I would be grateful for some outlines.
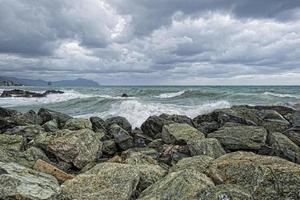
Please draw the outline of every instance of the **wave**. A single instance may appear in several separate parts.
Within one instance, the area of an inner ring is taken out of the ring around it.
[[[180,92],[165,93],[164,93],[161,94],[155,97],[159,98],[171,98],[175,97],[180,96],[186,92],[184,91],[178,91]]]
[[[284,98],[293,98],[300,99],[300,95],[286,94],[277,93],[269,92],[264,92],[263,94],[268,96],[272,96]]]
[[[164,113],[171,114],[186,115],[193,118],[201,114],[209,113],[216,109],[225,108],[230,108],[230,103],[226,101],[220,101],[207,103],[200,105],[181,106],[172,104],[162,104],[158,103],[142,102],[135,100],[129,100],[123,101],[118,103],[112,104],[110,109],[104,112],[81,115],[75,117],[82,117],[86,118],[92,116],[98,116],[103,118],[107,118],[113,116],[122,116],[128,119],[128,120],[132,125],[134,127],[140,127],[143,122],[151,115],[159,115]]]

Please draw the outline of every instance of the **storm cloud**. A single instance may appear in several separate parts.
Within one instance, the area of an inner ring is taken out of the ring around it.
[[[56,0],[49,1],[45,0],[38,1],[33,0],[0,0],[0,65],[1,75],[37,79],[55,80],[81,77],[95,80],[102,84],[300,84],[300,1],[290,0],[204,0],[200,1],[188,0]]]

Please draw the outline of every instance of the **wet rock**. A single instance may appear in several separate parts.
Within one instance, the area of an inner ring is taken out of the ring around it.
[[[103,141],[103,154],[112,155],[114,155],[117,151],[117,146],[114,140],[107,140]]]
[[[0,175],[0,199],[24,199],[41,200],[56,199],[57,195],[60,193],[60,189],[59,185],[57,181],[53,176],[35,171],[31,169],[22,166],[14,163],[6,163],[0,162],[0,171],[3,171]]]
[[[95,133],[89,129],[81,129],[83,130],[73,131],[64,130],[63,134],[51,140],[48,146],[48,150],[58,157],[64,161],[69,163],[73,163],[76,167],[80,169],[90,162],[94,161],[101,152],[102,154],[102,143],[100,140],[99,135]]]
[[[201,155],[199,156],[195,156],[181,159],[180,161],[170,168],[169,172],[175,172],[183,170],[190,170],[188,171],[194,170],[198,172],[203,173],[205,174],[208,168],[214,159],[211,157],[205,155]]]
[[[42,126],[46,132],[54,132],[58,131],[59,127],[58,129],[58,124],[56,119],[52,119],[54,120],[49,121],[42,125]]]
[[[211,138],[216,138],[222,145],[224,147],[229,150],[258,150],[264,146],[266,141],[267,133],[267,132],[263,127],[249,126],[243,126],[227,127],[225,126],[217,131],[209,134],[208,137]]]
[[[188,142],[188,147],[190,151],[192,156],[201,155],[205,155],[209,156],[213,158],[217,158],[225,154],[226,153],[225,151],[217,139],[213,138],[206,138],[202,139],[192,140]]]
[[[235,152],[233,153],[227,154],[213,161],[212,165],[209,169],[209,175],[213,178],[215,183],[222,184],[235,184],[239,185],[250,192],[253,196],[254,199],[278,200],[283,199],[299,199],[300,195],[299,189],[300,183],[300,165],[288,161],[277,157],[259,155],[248,152]]]
[[[253,198],[250,192],[246,190],[242,187],[238,185],[232,184],[228,184],[224,185],[218,185],[214,187],[208,187],[203,190],[200,191],[198,197],[200,198],[197,200],[253,200]]]
[[[296,163],[300,163],[300,147],[299,147],[294,143],[286,136],[280,133],[274,132],[276,133],[270,133],[268,138],[268,142],[270,145],[272,149],[270,155],[278,156],[284,158],[288,160]]]
[[[108,130],[110,130],[110,128],[113,124],[117,124],[118,125],[125,130],[130,133],[132,131],[132,127],[131,125],[126,118],[118,116],[116,117],[112,117],[105,120],[106,128]]]
[[[158,117],[165,119],[167,121],[171,121],[177,123],[184,124],[188,124],[193,127],[194,127],[194,124],[192,119],[184,115],[174,115],[162,114]]]
[[[158,199],[159,200],[165,199],[180,200],[188,200],[197,199],[197,195],[199,191],[205,188],[214,186],[214,183],[205,175],[196,171],[192,170],[185,170],[181,171],[170,173],[168,175],[149,187],[140,194],[139,199],[142,200]]]
[[[38,112],[38,114],[42,119],[42,124],[43,124],[54,119],[56,119],[58,124],[58,127],[61,128],[65,125],[66,121],[67,121],[72,118],[71,116],[58,112],[50,110],[45,108],[41,108]]]
[[[133,147],[133,139],[129,134],[128,132],[118,125],[117,124],[113,124],[110,128],[111,129],[111,133],[114,139],[114,140],[120,149],[125,150],[129,149],[129,148]]]
[[[64,127],[65,129],[74,130],[88,129],[92,129],[92,124],[89,119],[72,118],[67,121],[66,122]]]
[[[74,177],[74,175],[68,174],[65,172],[61,170],[49,163],[39,159],[40,160],[37,160],[33,167],[33,169],[34,169],[41,172],[52,175],[53,176],[59,181],[61,182],[65,182],[67,180],[73,179]]]
[[[153,138],[157,139],[158,137],[162,131],[162,129],[167,120],[164,119],[157,116],[150,116],[141,126],[141,128],[144,134],[152,138]]]
[[[27,98],[36,97],[40,98],[41,97],[45,97],[50,94],[61,94],[65,92],[53,90],[48,90],[43,93],[34,92],[17,89],[13,89],[15,90],[7,90],[3,91],[0,97],[23,97]]]
[[[290,127],[290,124],[284,117],[274,110],[263,110],[258,113],[258,114],[260,118],[264,121],[262,124],[263,128],[264,127],[271,132],[282,132],[286,130]]]
[[[98,117],[91,117],[90,120],[92,124],[92,128],[94,132],[104,132],[105,134],[106,130],[105,125],[105,121],[102,119]]]
[[[187,142],[191,140],[200,139],[205,137],[203,133],[187,124],[184,124],[174,123],[172,124],[164,125],[162,131],[162,139],[165,143],[170,144],[187,144]]]
[[[124,93],[120,96],[123,97],[129,97],[129,95],[125,93]]]

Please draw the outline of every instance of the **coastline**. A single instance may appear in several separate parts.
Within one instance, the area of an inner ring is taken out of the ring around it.
[[[222,109],[218,109],[206,114],[199,115],[192,119],[187,116],[162,114],[158,116],[151,116],[141,124],[141,128],[132,128],[132,124],[124,117],[112,117],[104,120],[98,117],[92,117],[88,119],[74,118],[66,114],[43,108],[37,112],[31,111],[24,113],[0,107],[0,153],[0,185],[1,198],[58,199],[159,199],[216,199],[223,195],[233,198],[242,199],[273,199],[286,198],[295,199],[299,198],[300,176],[300,111],[294,108],[282,105],[268,106],[254,106],[242,105]],[[11,181],[5,181],[9,176]],[[27,184],[27,189],[21,186]]]

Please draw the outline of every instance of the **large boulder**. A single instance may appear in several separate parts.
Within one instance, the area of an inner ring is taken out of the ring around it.
[[[203,174],[193,170],[183,170],[177,172],[169,173],[168,175],[149,187],[141,193],[138,199],[141,200],[150,200],[154,199],[159,200],[165,200],[169,199],[176,200],[192,200],[197,199],[197,195],[199,191],[207,187],[213,187],[214,185],[210,178]]]
[[[118,125],[117,124],[113,124],[112,126],[111,124],[110,130],[115,142],[121,150],[126,150],[132,147],[133,147],[133,139],[128,132]]]
[[[114,155],[117,151],[118,150],[117,147],[116,142],[113,140],[107,140],[103,141],[103,154],[110,155]]]
[[[219,130],[209,134],[208,137],[211,138],[216,138],[226,149],[231,150],[258,150],[265,146],[267,136],[267,132],[263,127],[251,126],[225,126],[220,129]]]
[[[88,129],[92,129],[92,124],[89,119],[72,118],[67,121],[66,122],[64,128],[66,129],[73,130]]]
[[[34,111],[33,110],[29,110],[29,111],[23,114],[23,117],[27,119],[31,124],[35,124],[39,125],[42,124],[42,120],[40,116]]]
[[[284,132],[285,135],[297,145],[300,146],[300,131],[291,131],[293,130]]]
[[[117,199],[122,200],[129,200],[134,198],[141,183],[142,178],[145,182],[142,182],[143,189],[156,181],[163,176],[165,172],[160,170],[156,168],[155,171],[152,166],[142,165],[131,165],[116,163],[102,163],[97,165],[90,170],[84,173],[77,176],[73,179],[65,182],[62,186],[62,196],[72,199],[105,200]]]
[[[263,110],[259,112],[258,111],[258,115],[263,121],[263,123],[261,125],[271,132],[282,132],[286,130],[290,127],[290,122],[285,119],[284,117],[274,110]]]
[[[232,184],[227,184],[225,185],[218,185],[214,187],[208,187],[200,191],[198,197],[200,198],[197,200],[253,200],[251,193],[242,187],[238,185]]]
[[[44,108],[42,108],[38,111],[38,115],[41,117],[42,121],[42,125],[43,124],[54,119],[56,119],[59,126],[59,128],[61,128],[65,125],[66,121],[67,121],[72,118],[71,116],[58,112]]]
[[[205,137],[203,133],[191,126],[187,124],[171,123],[173,124],[164,125],[162,131],[162,139],[165,143],[170,144],[187,144],[187,142],[191,140],[200,139]]]
[[[259,155],[248,152],[236,152],[227,154],[213,161],[212,165],[209,169],[209,176],[213,179],[215,183],[222,184],[237,184],[241,186],[252,194],[254,199],[276,200],[287,199],[299,199],[300,195],[300,165],[288,161],[277,157]]]
[[[177,114],[170,115],[166,114],[162,114],[158,117],[165,119],[167,121],[171,121],[177,123],[185,124],[189,124],[190,126],[194,127],[194,124],[192,119],[184,115],[175,115]]]
[[[270,154],[273,155],[281,157],[296,163],[300,163],[300,147],[299,147],[294,143],[286,136],[280,133],[276,132],[274,133],[270,133],[268,139],[270,141],[268,141],[272,149]]]
[[[54,119],[52,120],[47,122],[42,125],[42,126],[46,132],[54,132],[58,131],[59,127],[58,129],[58,123],[56,119]]]
[[[204,155],[199,155],[201,156],[195,156],[181,159],[180,161],[170,168],[169,172],[175,172],[183,170],[194,170],[198,172],[206,174],[207,170],[214,159],[208,156]]]
[[[8,117],[12,117],[16,115],[17,115],[18,112],[14,110],[1,107],[0,108],[0,117],[4,117],[2,118]]]
[[[56,179],[52,176],[47,174],[41,173],[14,163],[6,163],[0,162],[0,199],[11,199],[46,200],[53,200],[57,197],[60,192],[60,188],[58,183]]]
[[[225,154],[226,153],[225,151],[217,139],[213,138],[203,138],[205,139],[191,140],[188,143],[188,147],[192,156],[201,155],[206,155],[215,158],[217,158]]]
[[[17,135],[21,135],[28,140],[33,140],[35,137],[45,131],[44,130],[40,125],[29,125],[27,126],[17,126],[13,128],[8,130],[5,132],[6,134]]]
[[[160,117],[156,116],[150,116],[141,126],[141,128],[144,134],[150,137],[154,138],[158,138],[161,132],[163,127],[168,121]],[[170,121],[169,122],[170,124]]]
[[[80,169],[90,162],[95,161],[101,152],[102,154],[102,143],[98,134],[89,129],[81,129],[83,130],[73,131],[64,130],[61,136],[55,137],[50,142],[48,146],[48,150],[64,161],[69,163],[73,163],[76,167]]]
[[[92,128],[94,132],[106,132],[105,121],[102,119],[98,117],[90,117],[90,120],[92,124]]]
[[[108,130],[110,130],[110,127],[115,124],[119,125],[119,126],[125,130],[130,133],[132,131],[132,127],[128,120],[124,117],[119,116],[115,117],[112,117],[105,120],[106,128]]]

